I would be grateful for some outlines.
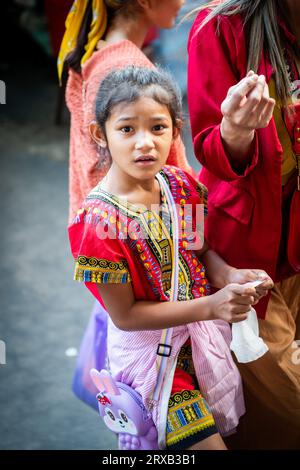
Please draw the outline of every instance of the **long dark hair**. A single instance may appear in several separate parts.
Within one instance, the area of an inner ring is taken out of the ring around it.
[[[67,70],[71,68],[80,74],[81,70],[81,60],[85,52],[85,46],[87,42],[88,36],[93,15],[92,6],[92,0],[88,0],[88,2],[78,37],[76,46],[74,50],[68,55],[65,61],[65,65],[64,74],[65,75]],[[135,4],[135,0],[104,0],[107,10],[108,19],[107,26],[109,27],[112,21],[118,14],[122,13],[130,15],[134,12],[131,8]]]
[[[202,23],[201,28],[212,19],[221,15],[229,16],[239,14],[241,14],[244,18],[248,55],[247,71],[251,70],[257,72],[263,51],[267,51],[273,70],[276,71],[275,76],[276,90],[279,97],[283,103],[286,103],[290,94],[290,81],[285,61],[282,35],[278,23],[278,12],[286,21],[287,19],[279,0],[225,0],[221,2],[217,0],[205,4],[193,10],[191,14],[196,13],[208,7],[211,11]],[[295,53],[299,56],[299,50],[295,49]]]

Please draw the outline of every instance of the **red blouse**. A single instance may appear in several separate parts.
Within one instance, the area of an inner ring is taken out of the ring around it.
[[[171,250],[172,240],[170,234],[172,230],[168,209],[163,193],[161,191],[161,214],[147,210],[138,210],[136,205],[126,204],[119,198],[96,186],[87,197],[82,207],[78,212],[69,228],[69,236],[72,253],[76,261],[75,280],[84,281],[90,292],[103,304],[95,283],[124,283],[131,282],[135,298],[139,300],[153,300],[168,301],[171,284],[172,263]],[[177,206],[179,220],[182,228],[182,236],[179,240],[179,293],[178,300],[186,300],[208,295],[208,286],[205,271],[194,250],[190,249],[192,243],[200,249],[203,242],[203,233],[196,232],[196,208],[200,209],[200,224],[207,206],[207,195],[206,188],[197,182],[187,173],[174,167],[165,165],[160,172],[169,185]]]

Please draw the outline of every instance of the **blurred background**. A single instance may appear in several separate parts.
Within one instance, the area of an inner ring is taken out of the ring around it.
[[[0,173],[0,201],[2,254],[0,294],[1,302],[0,327],[0,449],[115,449],[117,445],[115,436],[105,428],[97,413],[74,396],[71,387],[78,349],[94,303],[86,288],[73,281],[73,261],[70,254],[67,235],[68,195],[68,156],[69,116],[64,101],[63,90],[59,89],[56,71],[56,59],[64,28],[64,21],[73,0],[1,0],[0,31],[1,50],[0,63]],[[179,83],[184,97],[186,93],[186,43],[191,20],[172,31],[156,32],[156,39],[148,45],[147,51],[154,61],[168,67]],[[200,170],[193,153],[185,99],[186,123],[183,134],[189,161],[195,169]],[[187,1],[183,13],[202,2]]]

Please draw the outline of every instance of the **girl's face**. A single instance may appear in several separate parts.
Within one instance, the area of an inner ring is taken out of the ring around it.
[[[139,180],[145,180],[153,178],[156,174],[166,162],[173,140],[178,134],[178,128],[174,129],[171,117],[167,106],[161,104],[149,97],[143,97],[132,103],[120,103],[113,108],[110,116],[105,125],[106,136],[98,129],[98,143],[103,147],[107,147],[111,155],[113,161],[112,166],[117,166],[119,170],[129,176]]]
[[[153,25],[159,28],[163,28],[168,29],[173,27],[177,18],[179,11],[185,2],[185,0],[146,0],[141,2],[146,5],[144,8],[146,15]]]

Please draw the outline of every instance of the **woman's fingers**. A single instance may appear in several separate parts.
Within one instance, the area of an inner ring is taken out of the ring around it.
[[[248,72],[247,76],[238,83],[230,88],[226,97],[221,106],[221,111],[225,119],[234,126],[251,132],[259,128],[263,128],[267,126],[272,118],[275,102],[272,98],[269,97],[269,89],[264,75],[257,76],[252,70]]]
[[[236,323],[246,320],[248,317],[248,312],[247,314],[243,314],[237,315],[229,321],[231,322],[229,323]]]
[[[272,289],[270,288],[274,287],[274,283],[270,276],[268,275],[266,271],[252,269],[253,273],[256,274],[257,278],[264,282],[258,287],[255,289],[258,289],[262,287],[264,289]]]
[[[237,305],[243,306],[248,305],[248,306],[253,304],[255,300],[255,295],[251,296],[241,295],[239,295],[234,298],[234,303]]]
[[[231,97],[237,90],[238,94],[240,92],[240,88],[244,89],[246,83],[247,84],[248,82],[249,86],[253,83],[257,83],[256,82],[258,78],[258,75],[255,74],[255,78],[252,74],[248,78],[248,75],[242,79],[236,84],[230,87],[227,94],[227,97]]]
[[[258,80],[257,85],[253,91],[248,95],[248,99],[247,103],[244,107],[243,111],[250,117],[252,113],[252,121],[254,122],[255,128],[262,128],[266,127],[269,123],[272,117],[275,104],[275,99],[270,98],[268,85],[266,84],[264,76],[260,76]],[[262,88],[263,83],[264,84],[263,91]]]
[[[263,75],[258,76],[254,74],[246,77],[237,84],[229,89],[227,97],[223,103],[222,110],[223,114],[228,116],[238,110],[241,110],[243,115],[247,117],[255,112],[258,119],[263,112],[265,119],[265,116],[269,117],[271,111],[275,100],[270,99],[269,94],[269,89],[266,83],[265,76]],[[243,104],[243,99],[246,102]]]
[[[260,101],[256,108],[252,108],[254,109],[252,111],[256,114],[257,118],[257,119],[261,119],[261,117],[265,111],[267,106],[268,106],[270,97],[269,96],[269,90],[267,84],[265,83],[261,97]]]
[[[254,287],[250,287],[244,284],[238,284],[232,283],[234,284],[230,284],[226,287],[230,287],[231,291],[236,295],[234,296],[254,296],[256,292]]]
[[[273,115],[274,108],[276,103],[274,99],[270,98],[269,99],[268,104],[267,104],[262,113],[260,117],[261,122],[260,123],[260,127],[262,128],[266,127],[269,123]]]
[[[236,315],[243,314],[248,314],[250,312],[251,308],[248,304],[248,306],[244,306],[238,305],[233,308],[232,307],[231,313]]]
[[[247,101],[243,108],[244,114],[247,116],[255,111],[255,115],[259,116],[259,109],[260,105],[266,106],[268,102],[268,96],[267,98],[268,93],[266,90],[266,84],[264,76],[259,76],[255,87],[248,93],[247,97]]]
[[[237,110],[239,110],[242,102],[249,93],[256,85],[258,79],[257,75],[252,75],[254,76],[243,78],[238,84],[233,87],[229,88],[228,94],[226,98],[222,104],[221,110],[224,116],[230,115]]]
[[[263,93],[263,97],[264,97],[268,100],[270,97],[269,92],[269,88],[265,80],[265,84]]]

